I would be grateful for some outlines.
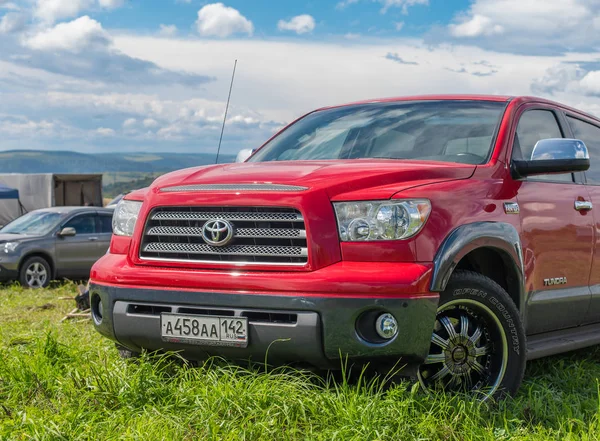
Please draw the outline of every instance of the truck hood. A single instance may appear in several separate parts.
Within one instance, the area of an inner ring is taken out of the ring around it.
[[[156,180],[152,187],[162,188],[172,186],[207,184],[234,184],[267,183],[300,186],[315,190],[325,190],[332,200],[356,200],[364,196],[375,199],[386,199],[405,189],[436,182],[470,178],[476,169],[476,165],[437,162],[431,161],[411,161],[366,159],[360,160],[314,161],[288,161],[241,163],[209,166],[182,170],[168,174]]]

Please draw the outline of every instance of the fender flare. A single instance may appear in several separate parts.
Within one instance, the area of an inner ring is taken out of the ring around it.
[[[47,261],[50,266],[52,279],[55,280],[57,273],[57,267],[53,256],[47,250],[40,248],[33,248],[25,251],[19,260],[18,270],[20,271],[22,266],[28,258],[36,256],[42,257]]]
[[[451,232],[444,241],[435,256],[431,287],[431,292],[443,292],[454,270],[462,258],[472,251],[479,248],[493,248],[501,251],[507,263],[513,265],[518,278],[518,286],[520,287],[519,298],[521,302],[524,297],[524,269],[522,248],[519,233],[513,225],[500,222],[476,222],[461,226]]]

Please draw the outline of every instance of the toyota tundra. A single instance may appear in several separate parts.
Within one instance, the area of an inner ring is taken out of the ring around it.
[[[276,134],[243,162],[185,169],[159,177],[149,188],[127,194],[115,210],[110,251],[93,266],[90,287],[93,322],[97,330],[130,355],[148,351],[177,351],[189,359],[199,360],[216,355],[232,359],[337,369],[345,362],[383,366],[403,365],[407,374],[416,377],[425,390],[468,391],[486,399],[516,392],[522,380],[526,361],[600,343],[600,217],[591,209],[600,199],[600,154],[600,120],[578,110],[540,98],[492,96],[420,96],[369,101],[320,109],[305,115]]]

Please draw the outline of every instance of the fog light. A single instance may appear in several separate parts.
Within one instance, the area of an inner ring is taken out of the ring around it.
[[[91,303],[90,301],[92,319],[96,325],[100,325],[103,320],[103,307],[101,299],[98,294],[93,294],[91,297]]]
[[[377,334],[381,337],[385,339],[391,339],[397,334],[398,330],[398,325],[397,321],[393,315],[389,313],[384,313],[379,316],[376,321],[375,325]]]

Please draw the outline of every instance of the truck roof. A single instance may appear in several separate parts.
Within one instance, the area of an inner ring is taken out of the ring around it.
[[[530,102],[534,102],[547,104],[559,107],[565,110],[582,115],[600,122],[598,117],[578,109],[550,100],[542,98],[530,96],[487,95],[475,94],[433,94],[431,95],[418,95],[364,100],[337,105],[323,107],[317,110],[323,110],[341,107],[365,104],[378,103],[384,103],[410,101],[428,101],[451,100],[463,100],[486,101],[501,102],[518,101],[518,104]]]

